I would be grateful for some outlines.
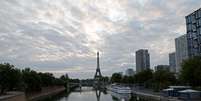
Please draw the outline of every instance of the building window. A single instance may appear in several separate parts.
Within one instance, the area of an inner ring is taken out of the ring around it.
[[[192,22],[192,16],[189,16],[189,22]]]
[[[199,55],[201,55],[201,47],[199,47]]]
[[[199,42],[200,46],[199,46],[201,49],[201,34],[199,37]]]
[[[194,25],[192,25],[192,30],[195,31],[196,31],[196,26]]]
[[[198,28],[197,31],[198,34],[201,34],[201,28]]]
[[[196,24],[197,28],[199,25],[199,21],[197,21]]]
[[[191,21],[191,16],[188,16],[187,19],[187,23],[190,23]]]
[[[191,28],[191,24],[188,24],[187,27],[187,31],[191,31],[192,29]]]
[[[192,37],[194,40],[197,39],[197,34],[196,33],[192,33]]]
[[[201,27],[198,29],[198,31],[199,29],[198,34],[201,35]]]
[[[191,32],[192,28],[192,24],[189,24],[189,29]]]
[[[192,15],[191,19],[192,23],[196,23],[195,15]]]
[[[200,11],[196,12],[196,19],[199,18],[199,12]]]
[[[201,16],[201,10],[198,11],[199,15],[198,13],[199,19]]]
[[[198,28],[201,24],[200,19],[198,19],[197,22],[196,26],[197,25]]]
[[[201,18],[197,21],[199,22],[199,26],[201,26]]]

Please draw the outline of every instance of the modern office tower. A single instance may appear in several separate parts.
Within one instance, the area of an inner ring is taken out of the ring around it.
[[[168,65],[158,65],[154,67],[155,71],[162,70],[170,71],[170,66]]]
[[[169,55],[169,61],[170,71],[175,73],[176,71],[176,56],[175,52],[171,53]]]
[[[188,54],[190,58],[196,56],[201,56],[201,8],[197,10],[187,16],[186,17],[186,22],[187,34],[188,50]]]
[[[187,34],[183,35],[175,39],[175,43],[176,53],[176,70],[177,74],[181,69],[181,66],[182,62],[186,59],[188,59],[188,52],[187,39],[186,35]]]
[[[144,49],[139,49],[141,50],[136,51],[136,72],[138,73],[142,71],[143,70],[151,68],[150,67],[150,56],[148,52],[148,50]]]
[[[128,76],[133,76],[134,74],[134,70],[130,68],[126,70],[125,75]]]

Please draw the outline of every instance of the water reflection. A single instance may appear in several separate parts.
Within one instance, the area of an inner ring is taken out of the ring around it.
[[[65,97],[61,98],[57,100],[54,100],[54,101],[113,101],[111,95],[106,93],[106,91],[105,91],[94,89],[91,87],[82,87],[82,89],[80,90],[78,89],[70,93],[67,99],[67,100],[66,99]]]
[[[111,95],[113,99],[113,100],[122,101],[129,101],[131,99],[131,95],[129,94],[119,94],[114,92],[110,92],[109,90],[109,92]]]
[[[60,94],[56,96],[48,98],[49,99],[41,100],[42,101],[152,101],[150,100],[145,100],[140,98],[140,100],[138,97],[134,96],[130,97],[132,96],[128,94],[120,94],[104,90],[100,90],[94,89],[91,87],[82,87],[82,89],[78,89],[74,91],[69,94],[65,93]]]
[[[97,99],[97,101],[100,101],[101,91],[102,90],[95,90]]]

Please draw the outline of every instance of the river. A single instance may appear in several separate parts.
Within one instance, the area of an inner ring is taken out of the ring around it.
[[[92,87],[82,87],[82,90],[76,89],[76,90],[71,92],[70,94],[65,93],[65,92],[53,97],[42,100],[43,101],[129,101],[131,97],[131,95],[121,95],[116,93],[105,91],[103,92],[99,90],[93,90]],[[134,101],[139,101],[141,100],[133,99],[135,100],[131,100]]]

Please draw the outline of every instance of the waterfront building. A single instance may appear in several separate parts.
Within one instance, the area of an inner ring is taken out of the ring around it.
[[[180,93],[179,95],[179,91],[186,90],[186,89],[190,89],[192,87],[188,86],[170,86],[166,89],[163,89],[162,91],[165,97],[179,97]]]
[[[201,91],[191,89],[187,89],[185,90],[179,91],[179,99],[181,99],[185,101],[200,101],[201,99]]]
[[[170,71],[170,66],[168,65],[158,65],[154,67],[155,71],[162,70]]]
[[[169,61],[170,71],[174,73],[176,72],[176,56],[175,52],[171,53],[169,55]]]
[[[188,53],[189,57],[200,56],[201,56],[201,8],[197,10],[187,16],[186,17],[186,21],[187,35],[188,51]]]
[[[175,43],[176,55],[176,72],[178,73],[181,69],[181,65],[184,60],[188,59],[188,50],[187,46],[188,48],[187,43],[187,39],[186,35],[187,34],[183,35],[175,39]]]
[[[138,73],[144,70],[149,69],[150,69],[150,56],[147,49],[141,49],[137,51],[136,52],[136,72]]]
[[[130,68],[126,70],[125,75],[128,76],[133,76],[135,74],[133,69]]]

